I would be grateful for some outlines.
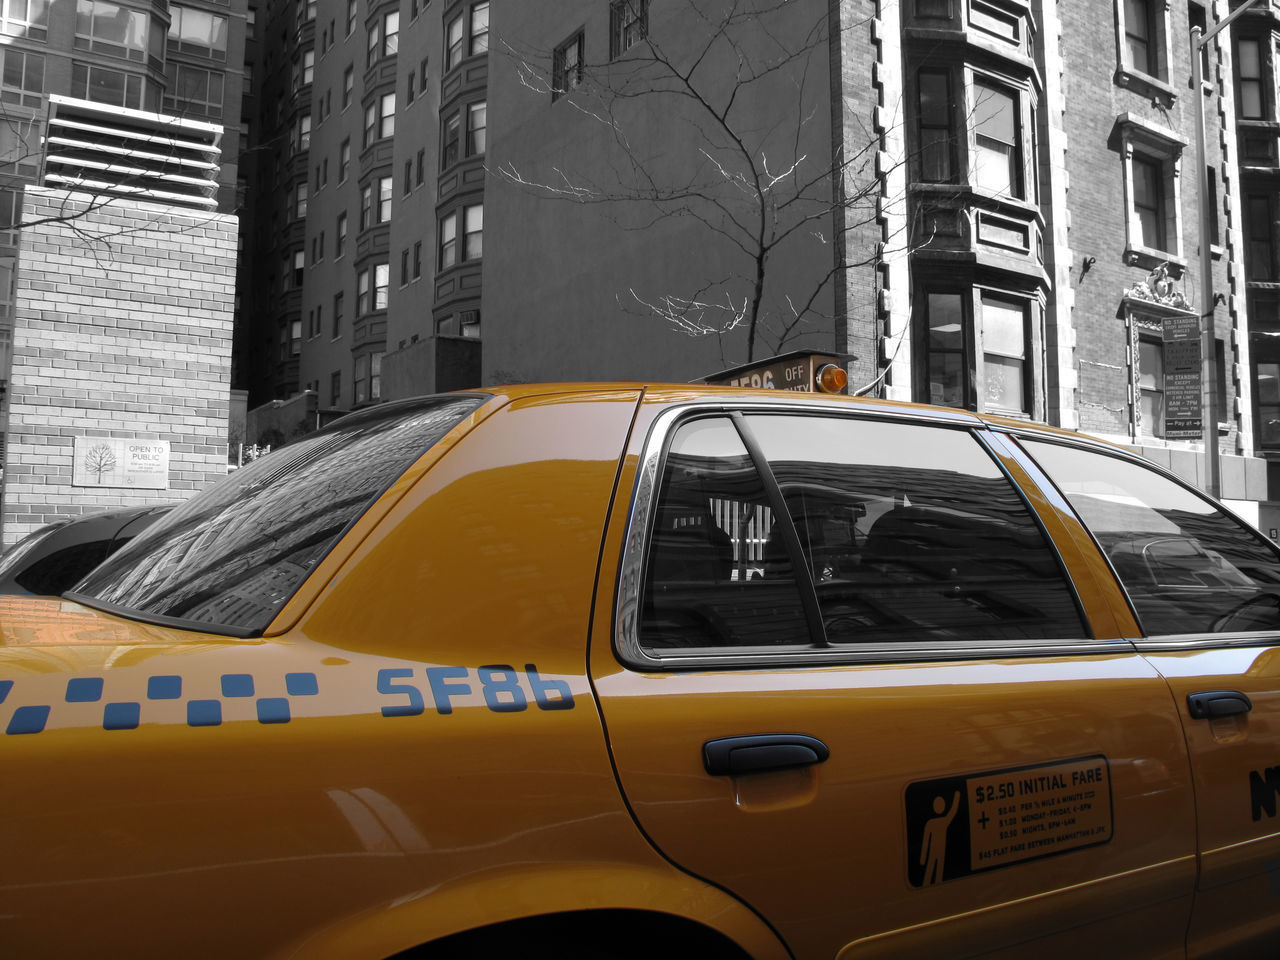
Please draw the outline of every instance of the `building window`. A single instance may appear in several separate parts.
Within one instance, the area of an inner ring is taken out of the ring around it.
[[[226,17],[191,8],[170,4],[171,23],[167,39],[167,51],[198,55],[225,62],[227,54],[228,21]]]
[[[408,247],[401,251],[400,272],[399,282],[401,287],[407,285],[409,281],[409,260],[410,252]]]
[[[0,74],[0,102],[40,108],[44,89],[45,59],[43,55],[23,51],[10,47],[0,48],[3,58],[3,68]]]
[[[582,31],[579,31],[554,50],[553,59],[552,100],[580,86],[583,80],[583,57],[584,41]]]
[[[305,269],[305,251],[300,249],[295,251],[292,256],[292,288],[300,290],[304,284]]]
[[[373,271],[373,302],[372,306],[374,310],[385,310],[388,305],[390,279],[389,264],[385,263],[375,264]]]
[[[1020,198],[1024,197],[1021,171],[1023,167],[1018,99],[1010,90],[976,79],[973,86],[974,99],[973,116],[974,129],[973,186],[996,194]]]
[[[460,335],[466,338],[473,338],[477,339],[481,337],[480,320],[480,310],[468,310],[460,312],[459,319],[459,331]]]
[[[442,139],[442,155],[441,170],[446,169],[458,161],[459,151],[460,121],[459,116],[456,112],[446,117]]]
[[[407,196],[411,193],[413,186],[413,169],[412,160],[406,160],[404,163],[403,186],[403,195]]]
[[[464,27],[462,14],[460,13],[448,23],[445,34],[445,72],[451,70],[461,61],[463,53],[463,43]]]
[[[6,35],[20,37],[30,40],[43,41],[47,39],[48,16],[51,0],[0,0],[0,31]]]
[[[341,258],[345,253],[345,245],[347,237],[348,227],[348,221],[347,214],[344,212],[338,215],[336,225],[335,259]]]
[[[924,297],[924,315],[925,377],[928,389],[923,401],[942,406],[967,407],[970,402],[967,391],[964,306],[960,293],[941,293],[929,292]]]
[[[289,327],[289,338],[290,356],[295,357],[301,355],[302,328],[302,323],[301,319],[295,319],[290,322]]]
[[[298,119],[296,130],[295,150],[299,152],[309,150],[311,140],[312,122],[311,114],[303,114]]]
[[[343,141],[340,146],[339,159],[338,182],[342,183],[346,181],[349,174],[351,155],[351,147],[349,138]]]
[[[1206,9],[1202,4],[1194,2],[1188,2],[1188,19],[1190,28],[1199,27],[1202,37],[1207,31],[1207,16]],[[1201,62],[1201,73],[1202,81],[1207,81],[1210,76],[1210,46],[1216,46],[1217,42],[1216,37],[1211,43],[1202,46],[1200,50]],[[1194,48],[1189,47],[1190,54],[1194,56]]]
[[[75,27],[75,47],[141,62],[145,61],[148,48],[149,18],[147,14],[104,0],[78,0]]]
[[[919,125],[920,146],[919,150],[920,180],[926,182],[951,182],[954,175],[954,152],[955,134],[950,75],[949,71],[921,70],[918,75]]]
[[[342,108],[345,110],[350,104],[352,100],[354,87],[354,71],[352,66],[349,66],[344,70],[343,79]]]
[[[441,219],[440,226],[439,268],[443,270],[453,266],[457,261],[457,211],[448,214]]]
[[[127,108],[142,109],[142,78],[136,75],[76,62],[72,65],[72,80],[71,95],[78,98]]]
[[[1254,282],[1274,282],[1280,275],[1280,266],[1277,262],[1277,202],[1274,193],[1246,194],[1245,202],[1246,268],[1247,280]]]
[[[1150,121],[1120,118],[1112,137],[1118,137],[1123,160],[1123,175],[1126,193],[1125,220],[1127,241],[1124,257],[1129,265],[1153,269],[1167,260],[1178,270],[1182,265],[1181,215],[1179,202],[1180,158],[1185,143],[1177,134]]]
[[[393,137],[395,130],[395,110],[396,94],[392,92],[381,96],[378,102],[379,106],[378,139]]]
[[[485,153],[486,145],[486,125],[487,105],[484,101],[467,106],[467,155],[472,156]]]
[[[380,21],[376,19],[369,24],[367,31],[367,46],[366,69],[370,67],[378,60],[381,43],[382,29]]]
[[[415,241],[413,248],[413,271],[412,275],[415,280],[420,278],[421,274],[422,255],[422,241]]]
[[[1027,302],[984,292],[979,297],[983,372],[982,392],[985,410],[1025,415],[1031,415],[1028,368],[1029,341],[1028,330],[1028,307]]]
[[[378,125],[378,119],[377,102],[369,104],[365,109],[363,140],[363,144],[366,148],[375,142]]]
[[[648,0],[611,0],[610,9],[610,59],[617,58],[646,37],[648,28]]]
[[[927,291],[918,299],[919,341],[923,347],[920,371],[925,386],[918,399],[932,404],[1027,416],[1033,413],[1031,326],[1032,310],[1028,300],[985,290],[972,293],[967,291]],[[977,383],[971,374],[980,373]]]
[[[1135,154],[1132,160],[1133,176],[1133,213],[1137,231],[1135,239],[1138,244],[1156,250],[1168,250],[1167,240],[1164,173],[1159,160],[1143,157]]]
[[[355,27],[357,16],[357,0],[347,0],[346,33],[348,37],[353,33]]]
[[[301,85],[306,86],[312,84],[314,80],[315,58],[315,53],[313,49],[304,50],[301,56],[301,76],[300,74]]]
[[[419,149],[416,155],[415,164],[415,180],[417,186],[422,186],[424,179],[424,171],[425,149]]]
[[[341,371],[334,371],[331,373],[330,388],[330,407],[339,407],[341,399]]]
[[[180,115],[194,115],[221,118],[224,100],[224,73],[204,69],[170,60],[165,67],[167,86],[163,99],[164,108]]]
[[[1244,119],[1264,119],[1266,115],[1266,101],[1264,95],[1264,61],[1261,42],[1255,38],[1243,38],[1236,41],[1236,69],[1237,101],[1240,117]]]
[[[333,339],[341,338],[341,329],[344,316],[344,292],[339,292],[334,295],[333,308],[332,328],[331,335]]]
[[[356,404],[380,400],[380,388],[382,352],[374,353],[361,355],[355,359],[354,391]]]
[[[461,262],[467,262],[479,259],[483,256],[483,204],[465,206],[460,212],[463,232],[461,251],[458,244],[459,211],[452,211],[440,220],[440,231],[439,265],[442,270]]]
[[[373,194],[373,188],[372,184],[366,184],[361,189],[360,219],[359,223],[359,227],[361,231],[368,229],[372,222]]]
[[[38,119],[11,118],[0,123],[0,169],[23,176],[35,177],[38,171],[41,155],[42,122]],[[0,301],[4,300],[11,284],[0,284]]]
[[[489,20],[489,2],[483,2],[472,5],[470,19],[470,38],[469,55],[474,56],[487,52],[488,48]]]
[[[1162,339],[1156,335],[1143,332],[1139,335],[1138,379],[1140,396],[1140,418],[1141,433],[1148,436],[1163,437],[1165,433],[1164,422],[1164,360]]]
[[[357,277],[357,291],[356,304],[357,318],[362,317],[369,312],[371,285],[371,277],[369,269],[359,270]]]
[[[296,185],[295,204],[295,219],[303,219],[306,217],[308,206],[308,188],[307,183],[303,182]]]
[[[1167,78],[1165,34],[1166,5],[1165,0],[1121,0],[1118,8],[1121,46],[1121,68],[1163,81]]]
[[[392,211],[393,177],[389,176],[379,177],[377,182],[378,186],[377,197],[376,222],[385,223],[390,221]]]
[[[483,204],[466,206],[464,213],[464,259],[468,261],[480,259],[483,253]]]
[[[415,97],[416,72],[410,71],[407,76],[406,91],[406,107],[413,104]]]

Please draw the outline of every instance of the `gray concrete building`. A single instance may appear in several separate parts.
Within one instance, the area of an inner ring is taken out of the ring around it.
[[[1219,23],[1235,5],[1219,0],[935,0],[748,3],[569,0],[551,7],[498,0],[365,4],[320,0],[313,4],[269,3],[263,104],[261,206],[252,259],[268,271],[255,296],[252,328],[262,362],[251,385],[251,405],[310,390],[322,410],[342,410],[401,395],[511,380],[654,378],[682,381],[775,352],[810,346],[842,357],[855,390],[1045,421],[1094,433],[1139,449],[1194,481],[1203,478],[1182,340],[1209,305],[1194,269],[1202,239],[1212,250],[1224,495],[1254,517],[1266,496],[1250,320],[1264,301],[1246,292],[1246,200],[1237,148],[1239,51],[1225,34],[1205,52],[1210,195],[1200,196],[1189,29]],[[1274,43],[1271,29],[1245,71],[1272,112]],[[1266,0],[1253,25],[1271,24],[1278,4]],[[1210,236],[1200,237],[1200,205],[1212,210]]]

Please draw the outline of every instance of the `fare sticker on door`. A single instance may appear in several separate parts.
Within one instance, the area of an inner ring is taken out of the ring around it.
[[[1018,767],[911,783],[905,791],[909,883],[918,888],[963,876],[1109,841],[1114,830],[1109,765],[1105,756],[1096,755],[1056,763]]]

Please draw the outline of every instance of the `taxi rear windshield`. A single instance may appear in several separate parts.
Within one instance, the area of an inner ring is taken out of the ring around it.
[[[259,635],[343,534],[410,465],[488,398],[481,395],[452,395],[399,402],[356,413],[247,465],[188,500],[85,577],[67,596],[91,606],[145,621],[191,627],[237,636]]]

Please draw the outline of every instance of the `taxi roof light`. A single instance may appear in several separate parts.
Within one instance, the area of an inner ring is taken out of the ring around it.
[[[848,375],[841,365],[829,363],[822,366],[815,374],[815,383],[818,391],[828,393],[841,393],[848,384]]]

